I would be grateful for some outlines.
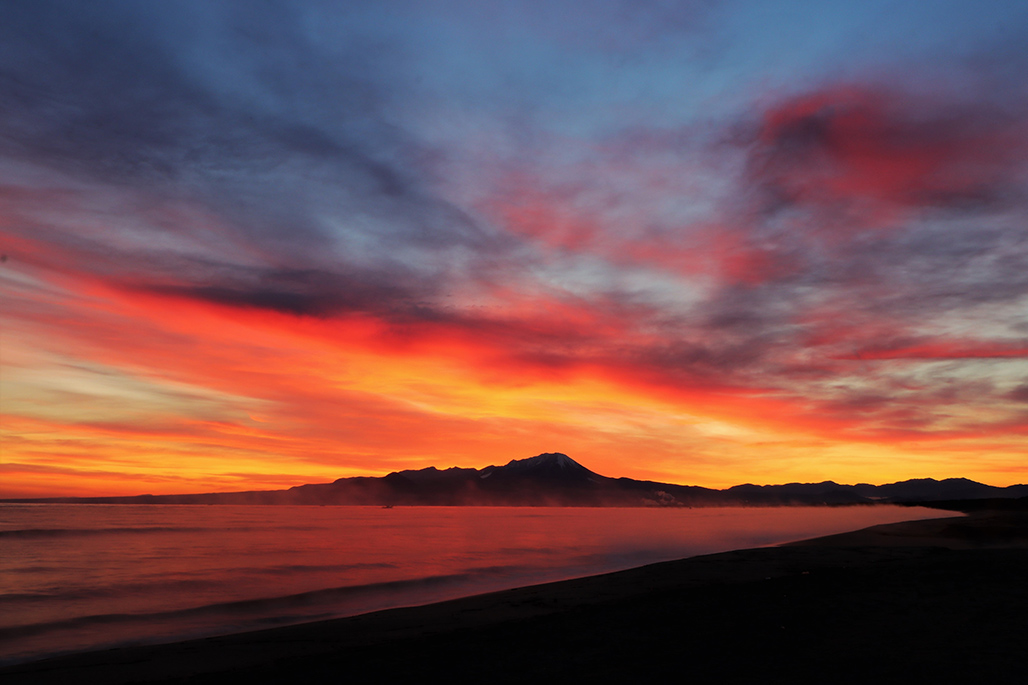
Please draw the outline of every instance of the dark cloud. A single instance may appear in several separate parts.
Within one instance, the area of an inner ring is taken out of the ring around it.
[[[718,385],[730,385],[748,377],[753,368],[766,360],[770,347],[757,335],[742,340],[705,343],[680,341],[638,350],[632,359],[638,366],[667,374],[670,382],[690,381],[689,385],[710,383],[713,379]]]
[[[324,317],[359,312],[376,314],[387,320],[407,316],[419,307],[419,298],[426,295],[424,288],[416,289],[396,283],[383,282],[384,275],[376,272],[363,274],[342,274],[311,270],[262,269],[245,271],[235,268],[236,274],[246,278],[207,284],[152,284],[133,288],[159,294],[196,300],[229,307],[261,309],[294,315]]]

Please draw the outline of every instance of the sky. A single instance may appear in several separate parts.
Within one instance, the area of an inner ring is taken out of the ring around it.
[[[0,496],[97,495],[269,489],[433,465],[477,468],[559,450],[600,474],[709,486],[825,480],[882,483],[917,477],[966,477],[996,485],[1028,482],[1028,61],[1028,4],[1018,1],[669,0],[362,2],[201,0],[84,3],[37,0],[0,5]]]

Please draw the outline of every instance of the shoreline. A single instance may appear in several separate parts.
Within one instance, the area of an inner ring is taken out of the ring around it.
[[[390,608],[414,606],[548,582],[578,578],[711,553],[778,544],[880,524],[932,516],[930,508],[896,506],[670,509],[401,508],[388,511],[364,507],[198,507],[187,505],[73,505],[46,505],[37,513],[22,505],[0,505],[8,515],[0,540],[15,566],[7,568],[0,631],[0,667],[113,648],[171,643],[352,616]],[[91,557],[89,577],[60,573],[60,558]],[[157,543],[165,545],[162,559],[135,558],[132,552]],[[20,560],[36,555],[37,540],[45,557],[19,575]],[[253,555],[253,543],[263,552]]]
[[[759,677],[766,681],[804,676],[828,658],[845,658],[863,629],[880,635],[885,625],[900,629],[899,653],[936,653],[940,658],[959,652],[976,670],[1028,666],[1028,635],[1020,618],[1028,613],[1028,591],[1019,589],[1028,575],[1028,512],[977,512],[963,518],[935,518],[889,524],[777,546],[711,554],[605,574],[324,621],[182,642],[80,653],[0,668],[4,683],[105,682],[213,682],[235,674],[260,683],[304,676],[316,682],[342,670],[361,683],[439,672],[449,678],[503,682],[555,677],[564,671],[604,678],[617,674],[668,675],[685,669],[696,677],[717,680]],[[980,633],[985,620],[990,641],[964,653],[935,636],[941,626]],[[748,669],[730,656],[739,651],[762,655],[769,665]],[[924,595],[932,583],[941,584],[943,595]],[[944,678],[953,674],[952,664],[937,673]],[[897,613],[897,604],[912,604],[906,612]],[[933,664],[918,661],[921,671]],[[849,635],[850,646],[837,634]]]

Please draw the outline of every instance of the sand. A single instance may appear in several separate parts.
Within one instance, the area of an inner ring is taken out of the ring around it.
[[[1,683],[220,683],[239,679],[251,683],[296,682],[478,682],[640,682],[658,678],[690,683],[1028,682],[1028,514],[1021,512],[977,512],[968,517],[896,523],[779,547],[735,551],[658,564],[621,572],[349,618],[211,639],[88,653],[0,669]]]

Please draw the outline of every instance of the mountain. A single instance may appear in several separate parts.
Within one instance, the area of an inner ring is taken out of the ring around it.
[[[983,499],[997,497],[1011,497],[1028,496],[1028,486],[1017,485],[1006,488],[997,488],[963,478],[953,478],[940,480],[930,479],[917,479],[879,486],[859,485],[855,487],[860,492],[866,492],[871,497],[878,497],[892,500],[917,501],[972,499]]]
[[[737,486],[721,491],[747,505],[829,504],[884,503],[912,503],[951,500],[1000,499],[1028,497],[1028,485],[1015,485],[1004,488],[991,486],[962,478],[938,479],[916,479],[881,485],[862,484],[854,485],[844,485],[829,481],[818,483],[796,483],[760,486],[748,484]]]
[[[300,486],[284,493],[301,492],[303,500],[313,498],[319,503],[347,503],[399,505],[552,506],[653,506],[691,503],[716,504],[717,491],[704,488],[610,478],[595,473],[564,454],[547,453],[526,459],[513,460],[502,466],[489,466],[480,470],[455,468],[440,470],[433,467],[395,472],[379,479],[340,479],[331,484]]]
[[[723,490],[598,475],[562,453],[548,453],[480,469],[454,467],[443,470],[432,467],[394,472],[382,477],[345,477],[330,483],[301,485],[286,490],[123,497],[63,498],[2,501],[194,504],[391,505],[560,506],[734,506],[831,505],[978,499],[1007,499],[1028,497],[1028,484],[999,488],[964,479],[918,479],[883,485],[842,485],[832,481],[775,485],[739,485]]]
[[[768,485],[762,486],[750,484],[734,486],[722,492],[744,504],[784,505],[813,503],[832,505],[867,503],[875,498],[858,493],[855,486],[841,485],[830,480],[820,483],[793,483],[781,485]]]

